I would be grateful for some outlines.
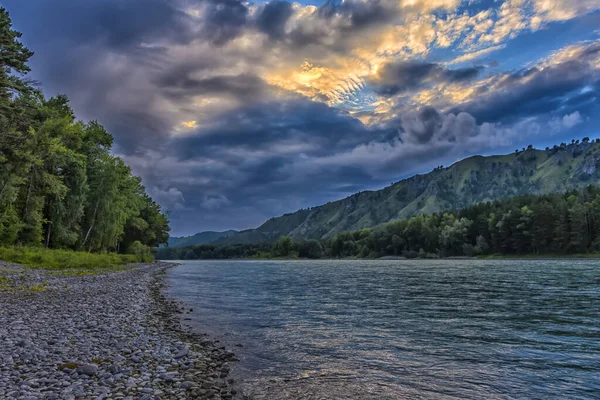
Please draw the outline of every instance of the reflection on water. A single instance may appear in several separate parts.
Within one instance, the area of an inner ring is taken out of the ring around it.
[[[599,398],[600,390],[600,261],[537,261],[477,260],[411,261],[345,261],[189,261],[170,271],[171,294],[194,308],[193,319],[202,330],[224,339],[241,358],[235,372],[243,378],[245,393],[256,399],[389,399],[406,398],[429,399],[567,399]]]

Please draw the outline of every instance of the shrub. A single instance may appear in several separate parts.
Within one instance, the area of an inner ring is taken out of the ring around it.
[[[138,262],[150,262],[154,259],[152,250],[149,246],[144,245],[139,241],[134,241],[131,245],[130,243],[127,253],[135,256]]]

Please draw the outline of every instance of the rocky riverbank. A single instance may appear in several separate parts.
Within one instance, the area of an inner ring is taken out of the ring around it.
[[[184,312],[181,305],[163,295],[163,275],[173,264],[159,263],[140,265],[125,271],[78,276],[25,268],[0,262],[0,399],[226,399],[239,398],[233,380],[228,377],[229,363],[235,359],[234,355],[206,338],[187,331],[181,327],[179,313]]]

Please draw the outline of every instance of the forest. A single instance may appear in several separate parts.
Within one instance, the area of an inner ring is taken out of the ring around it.
[[[0,11],[0,135],[0,245],[36,246],[54,249],[67,249],[101,253],[114,252],[134,254],[144,258],[151,257],[151,248],[167,242],[170,230],[168,217],[146,192],[140,180],[121,159],[111,154],[113,138],[97,121],[84,122],[77,119],[65,95],[45,98],[37,83],[26,77],[30,69],[28,63],[33,53],[20,42],[21,33],[13,30],[8,12],[3,7]]]
[[[520,196],[505,200],[481,203],[459,210],[414,216],[410,218],[397,220],[375,228],[341,233],[328,240],[306,240],[294,242],[291,237],[283,236],[275,243],[229,245],[225,246],[207,245],[178,248],[163,248],[158,250],[157,258],[165,259],[275,258],[378,258],[388,256],[396,256],[410,258],[432,258],[462,256],[503,255],[557,255],[600,253],[600,187],[591,185],[581,190],[573,190],[558,194]]]

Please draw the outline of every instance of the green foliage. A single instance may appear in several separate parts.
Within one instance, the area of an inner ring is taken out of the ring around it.
[[[56,368],[57,370],[62,372],[65,369],[75,370],[79,365],[78,363],[72,362],[66,362],[68,363],[63,363],[58,365]]]
[[[600,251],[600,187],[589,186],[581,190],[575,190],[560,194],[518,196],[510,199],[481,203],[456,211],[419,215],[389,223],[373,229],[364,229],[340,233],[331,239],[294,242],[292,238],[283,235],[275,244],[266,243],[219,246],[214,245],[172,249],[158,249],[160,259],[176,259],[243,258],[247,257],[268,258],[281,257],[292,258],[298,255],[304,258],[377,258],[387,256],[402,256],[408,258],[432,258],[457,256],[508,255],[588,254]]]
[[[218,246],[213,244],[205,244],[188,247],[169,247],[159,248],[155,255],[155,259],[166,260],[189,259],[224,259],[247,258],[256,257],[260,254],[260,258],[273,258],[271,245],[266,243],[256,243],[254,244],[247,244],[225,245]]]
[[[318,240],[313,239],[297,243],[296,248],[298,249],[298,253],[299,257],[313,259],[318,259],[322,257],[324,253],[323,252],[323,248],[321,244]]]
[[[219,232],[209,231],[201,232],[191,236],[181,237],[169,237],[168,242],[168,247],[186,247],[196,245],[214,243],[222,239],[225,239],[234,234],[239,232],[232,230],[227,230],[229,231]]]
[[[104,254],[97,254],[82,252],[77,252],[70,250],[58,250],[46,249],[38,247],[0,247],[0,259],[10,262],[15,262],[29,267],[62,270],[74,270],[78,269],[91,270],[95,270],[118,269],[129,263],[141,261],[136,256],[130,255],[110,253]]]
[[[94,121],[87,123],[76,120],[67,97],[62,95],[47,99],[22,77],[30,70],[27,64],[32,53],[19,42],[20,33],[12,30],[10,17],[4,8],[0,8],[0,84],[0,213],[0,245],[41,246],[47,248],[81,250],[100,253],[132,251],[140,259],[151,260],[150,248],[168,242],[168,217],[146,193],[140,179],[132,174],[130,169],[121,159],[110,154],[113,138],[101,125]]]
[[[0,10],[0,64],[2,67],[0,70],[0,124],[4,128],[7,124],[8,120],[18,116],[13,108],[15,104],[11,101],[14,96],[28,92],[33,89],[21,78],[31,70],[27,64],[33,53],[20,42],[21,33],[16,31],[12,30],[12,22],[6,9],[2,7]],[[14,114],[9,117],[10,113]]]
[[[282,236],[275,245],[274,248],[274,254],[278,257],[286,257],[290,256],[292,249],[294,244],[292,238],[288,236]]]
[[[150,262],[154,259],[152,248],[143,244],[138,240],[136,240],[128,246],[127,253],[136,257],[139,262]]]

